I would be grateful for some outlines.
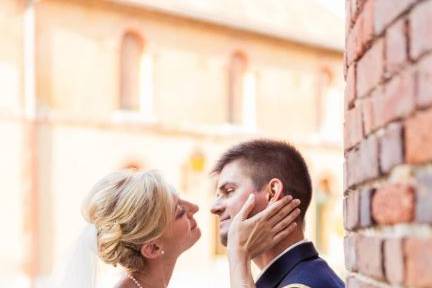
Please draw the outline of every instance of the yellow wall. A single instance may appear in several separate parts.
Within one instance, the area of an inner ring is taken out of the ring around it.
[[[144,38],[146,50],[152,57],[154,64],[155,117],[161,122],[176,125],[195,123],[218,125],[226,122],[228,63],[233,52],[240,49],[248,55],[250,70],[256,77],[257,128],[273,135],[286,136],[316,132],[318,120],[314,106],[317,95],[315,84],[320,69],[324,66],[332,68],[341,61],[341,55],[304,47],[285,42],[221,28],[210,28],[205,24],[170,17],[106,4],[82,5],[73,4],[69,1],[41,1],[37,6],[38,20],[37,24],[38,94],[44,104],[79,117],[105,117],[118,108],[120,44],[123,34],[130,30],[137,32]],[[337,69],[333,74],[340,73]],[[82,108],[83,102],[87,108]]]

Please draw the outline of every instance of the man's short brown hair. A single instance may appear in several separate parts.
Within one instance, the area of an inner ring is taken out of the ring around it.
[[[283,194],[287,195],[291,195],[301,201],[300,207],[301,211],[300,218],[304,219],[305,214],[311,200],[312,192],[312,188],[311,181],[307,166],[303,158],[296,148],[286,142],[271,140],[261,139],[241,143],[226,151],[218,161],[212,171],[213,174],[220,174],[224,167],[231,162],[239,160],[243,162],[246,172],[251,178],[258,192],[273,178],[277,178],[282,181],[284,188]]]

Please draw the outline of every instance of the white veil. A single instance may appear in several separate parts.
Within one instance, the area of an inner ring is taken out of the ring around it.
[[[60,266],[55,270],[50,282],[50,288],[96,288],[97,283],[98,266],[96,229],[95,226],[90,224],[85,227],[72,248],[69,254]]]

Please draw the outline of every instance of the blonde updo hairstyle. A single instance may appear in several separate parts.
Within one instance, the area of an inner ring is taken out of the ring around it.
[[[105,262],[115,266],[119,264],[131,272],[142,270],[146,264],[146,260],[140,252],[142,245],[147,242],[158,238],[174,216],[174,202],[173,197],[174,189],[166,183],[159,173],[155,171],[142,172],[136,171],[120,171],[108,175],[99,181],[90,192],[83,204],[83,213],[86,220],[95,225],[97,232],[98,255]]]

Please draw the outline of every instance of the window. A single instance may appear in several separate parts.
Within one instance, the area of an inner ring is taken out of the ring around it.
[[[232,56],[229,63],[228,96],[228,123],[233,124],[240,125],[252,128],[255,127],[255,75],[249,70],[247,57],[244,53],[237,51]]]
[[[145,44],[143,38],[138,34],[134,32],[127,32],[123,37],[121,47],[120,80],[120,101],[119,105],[121,110],[140,112],[148,117],[152,117],[153,107],[153,68],[152,57],[145,48]]]

